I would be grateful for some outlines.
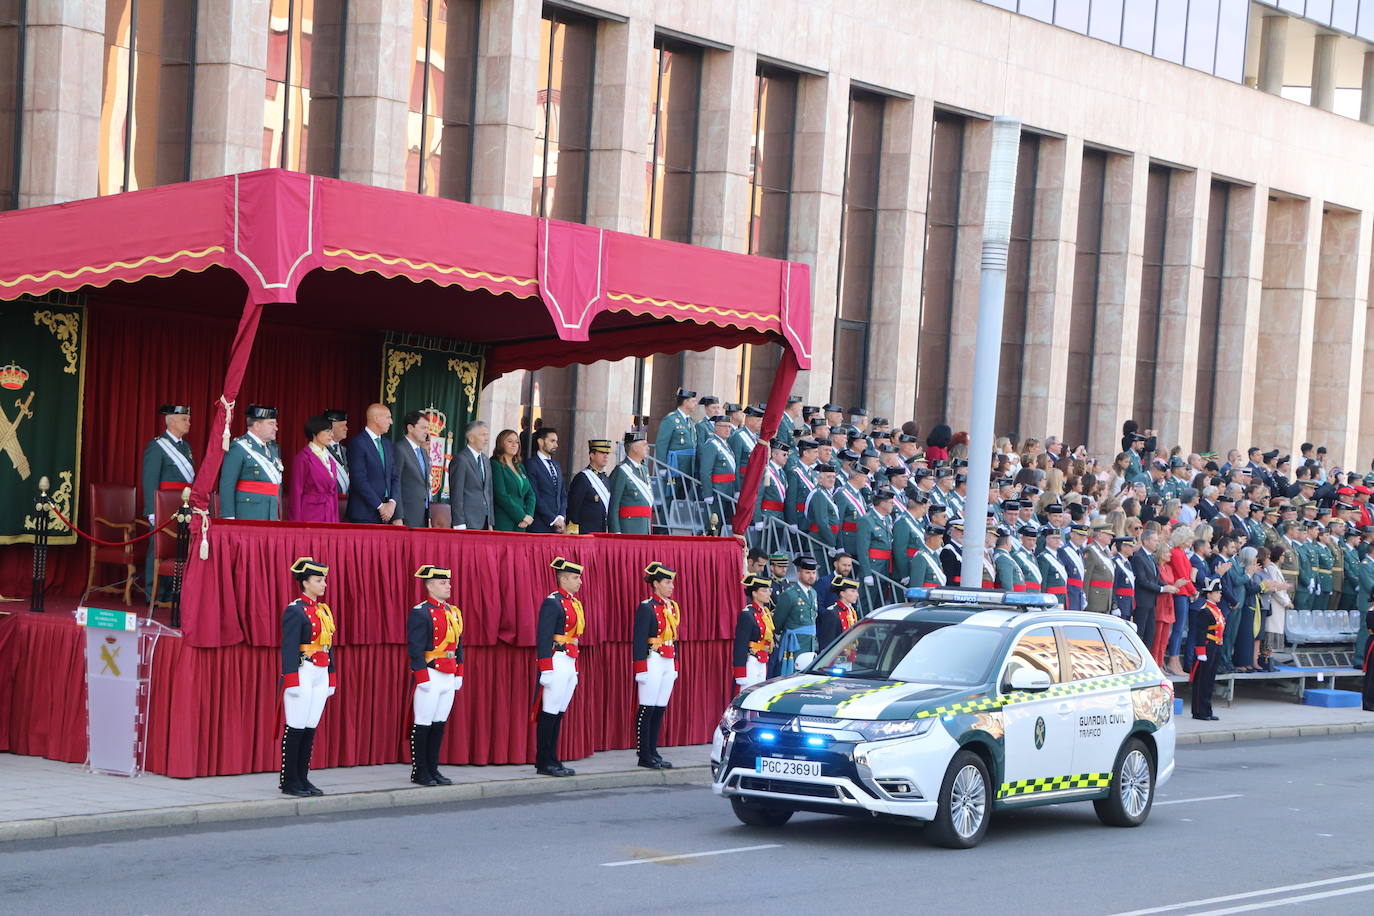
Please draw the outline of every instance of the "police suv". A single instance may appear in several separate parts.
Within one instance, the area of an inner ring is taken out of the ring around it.
[[[1130,625],[1112,616],[1060,610],[1051,595],[958,588],[912,588],[907,603],[882,608],[856,624],[797,673],[749,687],[734,700],[715,733],[712,752],[713,792],[729,798],[739,821],[752,826],[781,826],[797,811],[902,817],[931,822],[927,834],[939,845],[966,849],[981,841],[993,812],[1074,801],[1093,801],[1098,817],[1109,826],[1139,826],[1149,815],[1156,787],[1173,775],[1175,742],[1172,687]]]

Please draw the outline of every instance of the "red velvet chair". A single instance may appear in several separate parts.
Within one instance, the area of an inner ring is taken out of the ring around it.
[[[151,539],[152,545],[150,549],[154,551],[153,576],[149,597],[151,607],[170,607],[170,602],[159,602],[157,598],[161,578],[173,578],[176,553],[176,525],[172,524],[165,529],[157,532]],[[155,498],[155,526],[161,526],[180,509],[182,502],[182,491],[157,491]]]
[[[92,534],[102,540],[119,542],[129,540],[146,528],[146,523],[137,517],[135,510],[136,495],[134,486],[106,483],[89,484],[89,502],[92,518]],[[137,566],[141,558],[141,551],[135,549],[140,545],[127,545],[110,547],[91,544],[86,593],[101,592],[122,593],[124,604],[129,604]],[[97,565],[122,566],[125,572],[122,582],[99,586],[94,585]]]

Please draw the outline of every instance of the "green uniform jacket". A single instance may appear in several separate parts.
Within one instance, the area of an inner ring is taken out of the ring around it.
[[[840,521],[836,500],[843,499],[835,490],[827,490],[818,486],[809,496],[805,509],[808,530],[813,537],[832,548],[838,546]]]
[[[246,434],[235,439],[225,456],[221,470],[219,487],[221,512],[222,517],[250,520],[280,520],[280,493],[273,495],[237,490],[239,482],[274,483],[260,463],[245,452],[244,446],[266,458],[270,466],[276,467],[276,482],[280,488],[282,468],[279,449],[276,442],[261,444]]]
[[[1115,578],[1115,571],[1109,554],[1104,556],[1102,549],[1095,544],[1088,544],[1084,549],[1086,607],[1089,611],[1106,613],[1111,611],[1113,600],[1113,585]],[[1094,586],[1093,582],[1105,582],[1105,586]]]
[[[610,489],[610,501],[607,514],[608,530],[612,533],[635,534],[650,534],[652,525],[652,506],[650,500],[645,498],[643,490],[651,491],[647,472],[642,463],[637,471],[628,459],[621,462],[611,474]],[[648,507],[651,515],[640,515],[624,518],[620,515],[621,508]],[[633,483],[632,477],[640,480],[643,484],[643,489]]]
[[[766,465],[759,491],[756,510],[760,522],[765,518],[786,521],[786,479],[787,469],[776,465],[770,460]]]
[[[994,551],[994,565],[997,587],[1007,592],[1023,590],[1025,581],[1024,574],[1021,566],[1007,550],[999,548]]]
[[[1312,544],[1312,552],[1314,567],[1314,571],[1320,591],[1320,595],[1316,597],[1313,607],[1326,608],[1329,597],[1332,593],[1334,586],[1334,556],[1325,543],[1318,541]]]
[[[735,460],[736,466],[735,472],[737,477],[736,487],[742,486],[748,463],[753,450],[759,438],[743,426],[731,433],[728,442],[731,453]]]
[[[1047,547],[1043,547],[1036,556],[1037,563],[1041,574],[1042,590],[1046,593],[1053,594],[1061,606],[1066,606],[1067,598],[1067,577],[1063,566],[1059,561],[1057,553]]]
[[[794,583],[775,599],[773,617],[778,647],[782,647],[782,638],[785,631],[805,627],[814,627],[818,610],[818,598],[814,587],[803,586],[799,583]],[[811,633],[797,633],[798,645],[798,653],[816,651],[814,628]]]
[[[923,533],[917,520],[904,508],[894,508],[892,515],[892,577],[900,582],[909,582],[912,560],[923,544]],[[913,582],[909,584],[921,584]]]
[[[909,568],[909,585],[913,587],[939,587],[947,584],[942,565],[937,555],[926,548],[923,542],[916,555],[911,558]]]
[[[535,510],[535,497],[530,483],[522,468],[513,469],[498,461],[492,461],[493,509],[493,530],[512,532],[528,530],[519,528],[518,523],[526,516],[533,518]]]
[[[886,517],[872,508],[858,523],[857,542],[859,553],[857,558],[862,567],[865,575],[877,573],[891,578],[893,573],[892,561],[893,557],[893,541],[890,526],[890,516]]]
[[[785,513],[785,518],[788,523],[805,527],[806,521],[806,504],[807,498],[816,485],[815,477],[811,470],[798,462],[790,466],[786,474],[787,490]]]
[[[184,457],[194,476],[191,448],[185,439],[175,440],[169,435],[165,433],[148,443],[143,454],[141,480],[143,492],[143,515],[152,516],[155,511],[155,498],[161,483],[185,483],[188,487],[192,481],[188,480],[173,458],[169,456],[159,442],[164,441]]]
[[[690,475],[695,476],[693,472],[697,445],[695,428],[692,420],[679,409],[675,409],[661,420],[656,435],[654,457],[665,466],[671,465],[670,456],[672,452],[689,452],[686,454],[677,456],[677,468]]]
[[[1327,605],[1329,609],[1343,609],[1344,605],[1339,604],[1340,596],[1344,590],[1344,557],[1345,549],[1343,543],[1337,543],[1334,538],[1328,536],[1324,542],[1328,553],[1332,558],[1332,585]]]
[[[1144,470],[1141,455],[1138,451],[1131,449],[1127,451],[1128,459],[1128,466],[1124,475],[1127,482],[1132,484],[1144,482],[1148,484],[1149,478]]]
[[[714,432],[714,420],[710,416],[695,423],[694,427],[695,433],[695,443],[698,447],[710,437]]]
[[[1040,590],[1043,586],[1043,579],[1039,564],[1034,554],[1024,549],[1017,549],[1010,552],[1021,569],[1024,581],[1029,586],[1034,586],[1033,590]]]
[[[722,504],[714,507],[719,512],[729,512],[729,501],[724,499],[716,500],[717,496],[733,498],[736,494],[736,471],[730,449],[724,440],[712,433],[697,449],[696,466],[700,475],[703,501]]]
[[[1363,610],[1358,603],[1358,598],[1361,587],[1361,568],[1362,560],[1355,551],[1347,546],[1342,546],[1341,553],[1344,573],[1337,608],[1343,610],[1358,609]]]
[[[841,528],[839,536],[839,543],[845,551],[853,555],[861,565],[865,564],[866,555],[859,550],[858,533],[859,523],[867,513],[868,508],[861,495],[848,486],[836,485],[835,505],[839,511]]]
[[[1358,567],[1359,576],[1354,609],[1363,612],[1370,608],[1371,603],[1374,599],[1374,555],[1367,555],[1361,559]]]
[[[1299,584],[1303,571],[1303,554],[1300,545],[1291,540],[1281,537],[1281,541],[1284,551],[1279,564],[1285,580],[1295,587],[1291,594],[1295,609],[1300,609],[1304,607],[1298,604],[1300,594],[1305,594],[1306,586],[1306,579]]]

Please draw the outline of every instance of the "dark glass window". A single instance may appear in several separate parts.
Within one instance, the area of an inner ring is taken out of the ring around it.
[[[1196,389],[1193,446],[1196,451],[1210,448],[1215,414],[1216,374],[1220,356],[1220,321],[1224,291],[1224,270],[1226,255],[1227,225],[1229,221],[1230,185],[1214,180],[1210,188],[1204,259],[1203,289],[1199,330],[1198,366]]]
[[[1163,271],[1168,231],[1170,182],[1172,169],[1152,164],[1149,170],[1146,205],[1144,249],[1135,370],[1133,418],[1145,429],[1153,426],[1153,405],[1155,395],[1162,313]]]
[[[106,5],[103,84],[98,169],[98,192],[103,195],[185,180],[189,177],[191,125],[191,96],[195,58],[196,4],[161,0],[109,0]]]
[[[23,74],[25,44],[26,0],[0,0],[0,211],[18,207],[20,168],[19,150],[22,136]]]
[[[963,145],[965,118],[951,113],[935,111],[929,177],[926,243],[924,261],[915,416],[921,431],[927,431],[934,425],[944,422],[949,368],[949,338],[951,326],[961,192]]]
[[[479,0],[414,0],[412,23],[412,69],[410,78],[406,188],[427,195],[465,201],[470,199],[475,100],[479,31]]]
[[[1040,138],[1033,134],[1023,133],[1020,140],[1013,207],[1002,333],[995,429],[997,435],[1005,434],[1018,441],[1029,433],[1019,429],[1023,374],[1023,354],[1027,333],[1035,204]]]
[[[263,165],[329,176],[338,176],[342,126],[341,107],[347,21],[347,0],[271,0],[269,9],[268,50],[264,108]]]
[[[866,366],[872,307],[873,283],[877,237],[885,100],[881,95],[856,90],[851,93],[848,124],[846,166],[843,201],[837,317],[836,321],[831,400],[848,407],[864,405],[866,396]]]
[[[1070,446],[1088,443],[1091,394],[1094,369],[1097,301],[1108,155],[1100,150],[1085,149],[1081,171],[1074,278],[1072,294],[1065,399],[1064,438]]]
[[[533,152],[533,177],[532,214],[583,223],[586,216],[588,171],[595,62],[596,22],[560,10],[548,9],[541,21],[540,52],[536,100],[539,111]]]

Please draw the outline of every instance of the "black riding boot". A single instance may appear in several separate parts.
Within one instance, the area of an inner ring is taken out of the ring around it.
[[[557,753],[558,743],[560,738],[562,725],[565,713],[556,714],[551,749],[555,766],[562,771],[559,775],[566,776],[570,776],[575,775],[575,771],[563,764]]]
[[[308,777],[313,751],[313,745],[316,732],[316,728],[305,728],[303,733],[297,767],[297,783],[312,796],[320,796],[324,794],[322,790],[309,781]]]
[[[299,784],[299,760],[304,730],[288,726],[284,729],[282,741],[282,763],[279,778],[279,788],[283,794],[298,797],[309,797],[310,792]]]
[[[538,714],[536,725],[536,758],[535,765],[537,773],[542,775],[559,776],[563,775],[562,768],[556,759],[556,751],[558,716],[542,711]]]
[[[663,720],[666,713],[666,706],[656,706],[650,708],[652,719],[650,737],[652,758],[659,768],[672,768],[672,764],[663,759],[659,753],[659,743]]]
[[[410,736],[410,747],[412,758],[411,782],[423,786],[432,786],[437,784],[430,773],[428,765],[428,748],[432,726],[413,724]]]
[[[652,736],[653,716],[653,707],[641,705],[636,708],[636,746],[638,753],[638,766],[648,768],[657,768],[654,757]]]
[[[443,776],[437,769],[440,753],[440,748],[446,725],[446,721],[434,722],[430,729],[427,758],[429,776],[437,785],[451,785],[453,781]]]

